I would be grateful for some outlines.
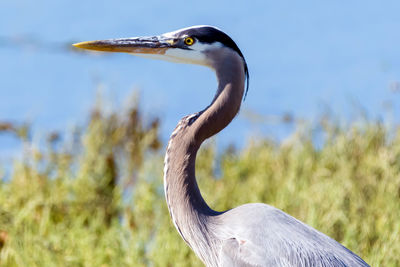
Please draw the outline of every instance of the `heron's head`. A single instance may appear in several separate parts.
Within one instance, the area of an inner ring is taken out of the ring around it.
[[[214,68],[218,56],[227,51],[242,58],[244,71],[247,79],[248,77],[248,71],[246,62],[242,53],[234,41],[225,33],[215,27],[209,26],[193,26],[155,36],[145,37],[138,37],[115,39],[102,40],[83,42],[74,44],[75,47],[92,50],[108,52],[123,52],[139,56],[170,61],[180,63],[185,63],[203,65]]]

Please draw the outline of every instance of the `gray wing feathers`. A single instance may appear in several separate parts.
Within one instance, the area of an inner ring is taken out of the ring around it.
[[[221,267],[243,267],[262,266],[258,264],[263,261],[265,256],[260,249],[256,247],[252,247],[249,243],[242,240],[238,240],[235,238],[231,238],[224,241],[221,248],[221,254],[220,263]]]
[[[224,241],[222,247],[221,246],[220,262],[220,266],[223,267],[242,267],[240,266],[246,267],[248,267],[255,266],[244,260],[248,259],[251,259],[251,255],[240,255],[242,254],[237,241],[233,238],[231,238]]]
[[[370,266],[358,256],[334,240],[292,217],[281,211],[265,204],[247,204],[229,211],[221,216],[224,236],[221,246],[220,257],[220,266],[244,267],[257,266],[263,267],[266,266],[324,266],[328,267],[351,266]]]

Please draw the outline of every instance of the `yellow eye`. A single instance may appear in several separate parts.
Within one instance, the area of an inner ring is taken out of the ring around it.
[[[191,37],[187,37],[184,39],[184,43],[189,46],[190,46],[194,44],[194,39]]]

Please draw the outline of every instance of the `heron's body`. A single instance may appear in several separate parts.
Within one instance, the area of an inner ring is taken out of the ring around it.
[[[273,207],[261,203],[246,204],[224,212],[218,212],[211,209],[202,198],[195,177],[195,164],[197,151],[204,140],[216,134],[228,125],[239,111],[244,92],[247,68],[243,55],[229,36],[214,27],[206,26],[198,26],[180,30],[155,37],[121,39],[89,42],[77,44],[78,47],[97,50],[149,55],[155,57],[172,61],[205,65],[215,70],[218,82],[217,92],[211,104],[202,111],[186,117],[179,122],[169,141],[165,158],[164,175],[165,196],[172,220],[180,235],[208,267],[282,266],[369,266],[362,259],[334,240],[281,211]]]
[[[262,203],[252,203],[243,205],[218,215],[204,218],[203,227],[205,234],[211,236],[205,239],[214,241],[208,243],[211,249],[205,249],[197,248],[198,241],[191,246],[193,250],[208,252],[204,255],[199,254],[207,266],[222,266],[226,267],[245,266],[368,266],[363,260],[339,243],[278,209]]]

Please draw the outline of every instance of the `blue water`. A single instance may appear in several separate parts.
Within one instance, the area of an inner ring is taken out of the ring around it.
[[[315,119],[328,109],[340,117],[351,119],[363,109],[370,118],[387,118],[389,112],[396,121],[400,114],[400,94],[398,84],[400,80],[400,2],[396,0],[388,1],[255,1],[130,1],[55,1],[1,0],[0,8],[0,121],[31,122],[33,126],[34,138],[39,138],[47,132],[55,130],[64,131],[74,125],[84,123],[100,86],[103,96],[116,108],[122,107],[134,90],[139,91],[143,109],[147,115],[162,116],[162,136],[165,141],[181,116],[200,110],[208,104],[214,94],[215,78],[212,72],[204,67],[175,64],[138,58],[123,54],[104,55],[77,53],[69,49],[70,44],[77,41],[158,34],[191,25],[208,24],[218,26],[229,34],[238,44],[246,58],[250,69],[250,89],[241,114],[216,141],[223,144],[232,143],[240,145],[250,136],[255,134],[275,138],[284,138],[294,127],[267,118],[278,118],[287,113],[292,114],[297,118]],[[21,145],[17,139],[3,134],[0,138],[0,158],[12,155]],[[255,122],[247,118],[249,113],[259,114],[263,119]]]

